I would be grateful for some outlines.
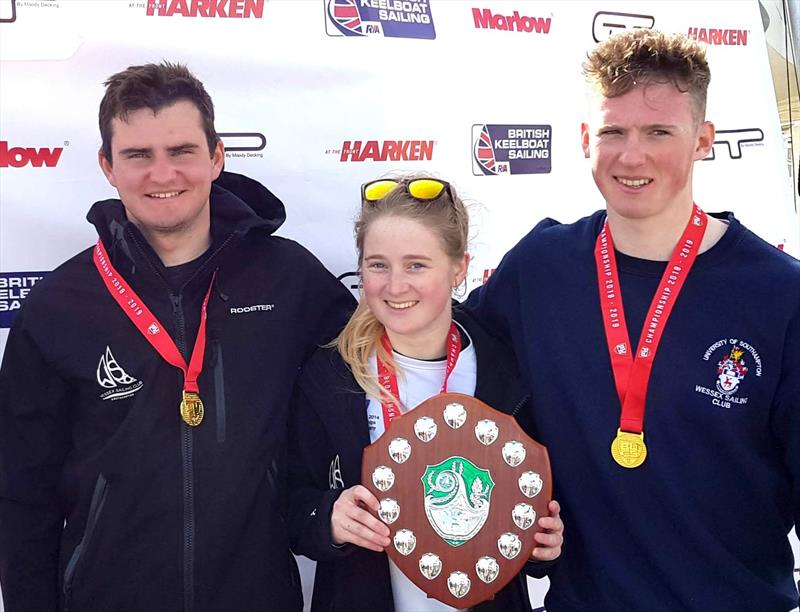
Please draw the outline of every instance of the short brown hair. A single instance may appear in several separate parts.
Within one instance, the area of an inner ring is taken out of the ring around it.
[[[106,92],[100,104],[99,123],[102,142],[102,152],[107,162],[112,163],[112,119],[117,118],[126,121],[128,113],[145,108],[151,109],[154,113],[179,101],[189,101],[196,106],[201,116],[202,125],[207,141],[211,156],[219,140],[215,130],[213,102],[201,82],[184,65],[165,61],[160,64],[151,63],[138,66],[130,66],[125,70],[113,75],[105,82]]]
[[[583,66],[583,74],[594,91],[607,98],[622,96],[639,84],[673,83],[679,91],[690,94],[693,102],[695,119],[699,123],[704,121],[708,86],[711,77],[703,46],[681,34],[670,34],[648,29],[633,29],[614,35],[602,43],[589,54]]]

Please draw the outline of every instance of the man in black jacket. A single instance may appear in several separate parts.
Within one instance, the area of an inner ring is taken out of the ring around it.
[[[132,67],[110,78],[100,109],[100,167],[121,198],[95,203],[88,216],[100,235],[98,243],[60,266],[32,291],[9,336],[0,376],[0,576],[7,612],[34,610],[291,610],[303,607],[297,571],[289,550],[283,510],[288,402],[299,366],[313,349],[336,334],[353,305],[349,292],[307,251],[292,241],[269,235],[286,219],[282,203],[260,184],[244,177],[222,173],[224,150],[214,128],[213,103],[200,82],[183,66],[166,63]]]

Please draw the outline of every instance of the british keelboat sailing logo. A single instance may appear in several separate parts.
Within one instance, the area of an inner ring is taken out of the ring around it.
[[[109,389],[100,395],[100,398],[104,400],[114,400],[123,399],[131,396],[143,386],[142,382],[131,376],[120,366],[107,345],[104,353],[100,358],[97,369],[97,381],[102,388]]]

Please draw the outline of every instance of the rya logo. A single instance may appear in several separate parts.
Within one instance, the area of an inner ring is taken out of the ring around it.
[[[512,15],[505,15],[498,13],[493,14],[491,9],[486,8],[482,9],[476,8],[472,8],[474,27],[478,29],[486,29],[543,34],[548,34],[551,26],[551,18],[532,17],[521,15],[515,10]]]
[[[0,141],[0,168],[12,167],[19,168],[29,165],[36,167],[55,167],[58,163],[63,151],[63,147],[47,148],[21,147],[9,147],[8,141]]]
[[[120,366],[107,346],[98,363],[96,376],[98,384],[108,390],[99,395],[102,400],[116,400],[126,398],[131,396],[135,393],[143,386],[142,382],[131,376]]]
[[[146,0],[146,16],[165,16],[169,17],[177,15],[185,17],[249,18],[262,18],[265,0]]]
[[[602,11],[595,14],[592,26],[592,34],[595,42],[603,42],[611,36],[625,29],[648,29],[653,28],[655,22],[654,17],[650,15],[615,12],[608,12]]]

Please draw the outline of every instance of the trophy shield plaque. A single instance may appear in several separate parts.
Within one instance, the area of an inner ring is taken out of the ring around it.
[[[406,576],[429,596],[455,608],[468,608],[491,598],[522,570],[535,545],[534,534],[538,531],[537,518],[547,515],[551,492],[551,471],[546,448],[527,436],[512,416],[491,408],[476,398],[458,393],[445,393],[430,398],[412,410],[392,421],[383,436],[364,450],[362,464],[362,482],[380,501],[379,517],[389,527],[391,543],[386,550],[390,558]]]

